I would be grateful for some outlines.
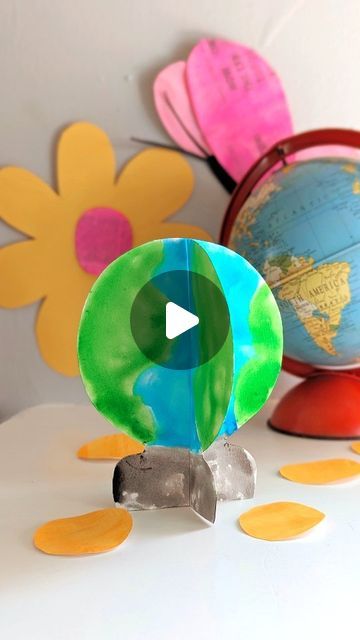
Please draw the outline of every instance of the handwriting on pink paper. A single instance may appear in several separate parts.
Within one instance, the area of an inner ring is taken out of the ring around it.
[[[217,159],[236,181],[240,181],[252,164],[270,147],[278,141],[292,134],[292,125],[290,113],[285,95],[279,79],[267,62],[253,50],[239,44],[223,40],[201,40],[191,52],[186,67],[187,84],[194,113],[206,142]]]

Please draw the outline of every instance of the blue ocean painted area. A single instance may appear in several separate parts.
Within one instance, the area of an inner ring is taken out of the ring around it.
[[[216,244],[211,244],[211,253],[207,242],[188,240],[172,241],[168,245],[165,240],[163,259],[156,270],[155,276],[172,271],[189,269],[188,243],[195,242],[206,252],[218,276],[228,305],[233,339],[234,363],[232,393],[224,422],[218,435],[231,435],[237,428],[234,410],[234,392],[237,380],[242,369],[255,355],[249,323],[250,305],[257,288],[264,281],[246,260]],[[143,402],[152,412],[156,425],[156,438],[149,444],[183,447],[196,451],[201,449],[196,427],[193,384],[194,369],[174,369],[153,364],[137,378],[134,388],[134,393],[140,396]],[[187,290],[176,292],[176,302],[188,309],[193,309],[192,295],[188,287]],[[169,290],[166,290],[166,279],[162,291],[170,299],[174,299],[173,280],[169,279]],[[180,358],[176,352],[177,344],[174,340],[174,352],[172,357]],[[198,344],[191,344],[192,348],[199,348]]]
[[[195,415],[193,402],[192,371],[187,369],[173,369],[154,364],[139,376],[134,387],[134,394],[139,395],[152,412],[157,426],[155,440],[150,444],[190,448],[195,451],[201,449],[195,426]],[[187,240],[173,240],[169,243],[164,242],[164,257],[154,275],[177,270],[186,270],[188,266],[188,255]],[[189,309],[189,290],[176,291],[176,303]],[[169,280],[169,291],[166,290],[166,283],[162,290],[172,300],[174,293],[172,287],[174,282]],[[173,357],[180,361],[179,354],[174,352]],[[173,347],[176,351],[176,340]]]
[[[231,397],[227,413],[223,424],[218,435],[231,435],[237,428],[234,411],[234,392],[237,379],[242,368],[254,355],[254,349],[249,324],[249,317],[251,301],[258,287],[263,281],[255,269],[242,257],[234,253],[227,251],[222,247],[214,244],[209,257],[220,281],[228,304],[233,337],[234,365],[233,384]],[[206,250],[206,243],[196,240],[196,242]]]

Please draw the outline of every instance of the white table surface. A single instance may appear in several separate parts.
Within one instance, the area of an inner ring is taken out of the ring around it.
[[[125,543],[111,552],[89,557],[56,557],[44,555],[32,546],[32,535],[37,526],[52,519],[80,514],[112,505],[111,484],[114,462],[82,462],[75,457],[76,449],[89,439],[114,431],[90,407],[46,405],[24,411],[0,426],[0,639],[5,640],[19,639],[54,640],[142,640],[214,639],[234,640],[286,638],[293,640],[302,639],[359,637],[358,611],[360,592],[360,481],[319,487],[294,484],[281,478],[277,471],[281,464],[320,458],[349,456],[360,461],[350,450],[347,442],[314,441],[283,436],[265,428],[265,413],[238,431],[234,439],[255,455],[258,466],[258,483],[254,501],[219,503],[216,524],[210,527],[187,508],[134,513],[134,529]],[[299,501],[324,511],[328,518],[304,537],[291,541],[272,543],[253,539],[241,532],[237,524],[237,516],[254,505],[279,500]]]

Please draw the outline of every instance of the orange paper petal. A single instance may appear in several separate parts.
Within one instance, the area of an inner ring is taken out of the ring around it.
[[[0,249],[0,305],[9,308],[14,308],[32,303],[45,296],[48,290],[49,272],[52,273],[51,266],[46,270],[44,267],[42,243],[38,240],[29,240],[27,241],[14,243]]]
[[[32,237],[41,237],[50,229],[57,225],[64,212],[64,208],[60,197],[45,183],[39,178],[27,170],[16,167],[6,167],[0,170],[0,218],[10,225],[23,233]]]
[[[140,221],[136,226],[140,228],[145,227],[149,233],[153,225],[164,220],[178,211],[189,199],[193,189],[194,179],[191,167],[182,154],[164,149],[146,149],[138,154],[128,162],[121,172],[116,185],[121,203],[121,209],[124,214],[133,221]]]
[[[134,241],[136,245],[143,244],[153,239],[172,238],[195,238],[197,239],[211,241],[212,239],[208,232],[199,227],[185,223],[181,223],[175,220],[175,222],[156,224],[147,226],[145,225],[134,228]]]
[[[269,541],[276,541],[289,539],[307,531],[319,523],[324,519],[325,515],[317,510],[302,504],[291,502],[277,502],[256,507],[241,515],[239,521],[241,528],[250,536]]]
[[[280,470],[280,474],[285,478],[294,482],[306,484],[324,484],[339,481],[353,477],[360,474],[360,463],[349,459],[330,459],[283,466]]]
[[[100,437],[84,445],[78,450],[77,455],[81,459],[104,460],[108,459],[111,460],[118,460],[126,456],[141,453],[144,451],[144,446],[139,442],[124,434],[113,434]]]
[[[354,452],[358,454],[360,454],[360,441],[358,442],[356,442],[352,443],[351,447]]]
[[[34,544],[37,548],[45,553],[53,555],[81,555],[105,552],[121,544],[128,536],[132,528],[132,517],[125,509],[109,508],[73,517],[60,519],[51,521],[38,528],[34,536]]]
[[[95,278],[84,272],[79,278],[76,271],[68,272],[68,278],[71,278],[71,287],[59,270],[52,275],[51,294],[41,303],[36,322],[36,335],[41,354],[48,365],[64,375],[73,376],[78,376],[77,339],[78,327],[83,306],[91,285]]]
[[[77,122],[66,128],[61,134],[57,149],[57,167],[58,189],[61,195],[65,198],[68,208],[79,212],[95,206],[104,205],[104,199],[112,190],[114,185],[116,172],[116,161],[113,147],[106,133],[95,125],[88,122]]]

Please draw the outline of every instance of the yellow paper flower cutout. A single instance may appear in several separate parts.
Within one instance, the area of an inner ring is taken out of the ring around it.
[[[153,239],[169,237],[190,237],[209,240],[211,236],[199,227],[177,222],[164,222],[184,205],[189,198],[193,188],[193,175],[189,164],[180,154],[163,149],[147,149],[130,160],[117,179],[115,156],[110,140],[100,128],[88,123],[75,123],[62,133],[57,150],[57,192],[31,173],[22,168],[8,167],[0,170],[0,218],[30,238],[0,249],[0,307],[15,308],[42,300],[36,324],[36,335],[41,353],[47,364],[62,374],[73,376],[78,374],[76,341],[79,319],[87,295],[97,276],[112,260],[133,247]]]

